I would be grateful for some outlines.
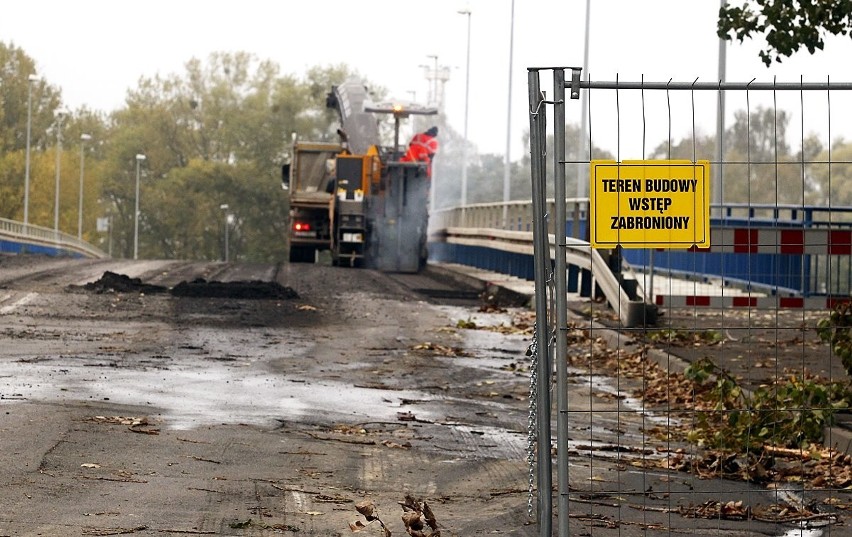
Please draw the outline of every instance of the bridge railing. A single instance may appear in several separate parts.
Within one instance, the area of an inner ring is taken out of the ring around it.
[[[706,250],[671,250],[623,249],[620,256],[636,271],[676,276],[680,278],[719,282],[723,285],[758,291],[766,294],[804,297],[849,296],[852,290],[852,206],[836,207],[731,203],[711,206],[711,248]],[[512,237],[511,244],[517,246],[520,241],[529,241],[526,245],[531,250],[532,201],[514,201],[506,203],[486,203],[437,210],[430,214],[430,234],[433,244],[446,261],[452,256],[456,261],[532,280],[532,261],[517,257],[518,253],[486,256],[481,249],[473,253],[458,248],[451,252],[438,245],[448,230],[469,229],[529,232],[526,238]],[[568,221],[563,224],[567,237],[586,238],[588,198],[567,199]],[[477,244],[480,248],[489,242],[493,245],[507,241],[500,234],[485,232]],[[548,231],[555,234],[555,201],[551,198],[547,201]],[[568,246],[573,249],[588,249],[588,243],[579,242]]]
[[[39,253],[49,255],[61,255],[96,258],[102,258],[109,257],[106,253],[96,247],[69,234],[51,229],[7,219],[0,218],[0,252],[9,253]]]

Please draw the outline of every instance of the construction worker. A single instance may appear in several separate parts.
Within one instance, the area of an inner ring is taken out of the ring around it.
[[[438,128],[434,126],[424,132],[416,134],[409,143],[407,151],[400,160],[403,162],[427,162],[427,177],[431,177],[431,168],[432,160],[439,147],[439,143],[437,139]]]

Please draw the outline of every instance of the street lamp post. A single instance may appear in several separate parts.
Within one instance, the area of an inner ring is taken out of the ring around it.
[[[39,79],[34,73],[28,76],[28,103],[27,108],[28,112],[27,117],[26,145],[25,166],[24,210],[24,226],[26,227],[29,222],[29,207],[30,163],[31,132],[32,128],[32,84]]]
[[[463,209],[466,205],[467,199],[467,178],[468,156],[468,117],[469,103],[470,59],[471,18],[472,11],[468,8],[457,11],[458,13],[467,16],[467,39],[466,62],[465,99],[464,124],[464,142],[462,154],[461,202]]]
[[[55,181],[54,219],[54,232],[58,234],[59,228],[60,187],[60,177],[62,145],[62,121],[66,113],[62,108],[56,112],[56,148]]]
[[[511,195],[511,160],[510,156],[511,144],[512,90],[514,31],[514,13],[515,1],[511,0],[510,25],[510,31],[508,71],[508,95],[507,114],[506,141],[504,163],[502,224],[504,229],[508,229],[508,205]]]
[[[229,204],[221,204],[220,207],[221,210],[225,211],[225,217],[224,224],[225,228],[224,239],[224,260],[226,263],[229,262],[229,231],[231,215],[227,212],[229,208]]]
[[[138,259],[138,232],[139,210],[139,196],[140,170],[141,162],[145,160],[147,157],[143,154],[136,154],[136,172],[135,195],[134,227],[133,258],[134,260]]]
[[[78,240],[82,240],[83,203],[84,185],[84,165],[85,157],[84,159],[85,142],[91,140],[91,135],[84,133],[80,137],[81,142],[80,155],[80,177],[78,203]]]

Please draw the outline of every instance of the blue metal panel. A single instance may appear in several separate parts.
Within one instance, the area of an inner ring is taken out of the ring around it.
[[[25,254],[36,254],[52,256],[65,256],[78,258],[83,257],[81,254],[50,246],[29,244],[4,239],[0,239],[0,253]]]
[[[764,253],[711,253],[676,250],[656,250],[654,260],[654,269],[659,273],[669,271],[676,275],[705,281],[719,279],[742,286],[750,286],[773,292],[795,292],[809,297],[812,293],[844,294],[852,285],[852,270],[846,278],[828,273],[831,263],[819,263],[819,256]],[[725,218],[713,218],[710,223],[712,227],[746,228],[769,227],[791,229],[833,228],[842,229],[852,226],[847,220],[829,217],[832,212],[849,214],[849,208],[758,206],[733,206],[724,206]],[[480,247],[430,243],[430,255],[433,260],[466,264],[527,279],[534,279],[532,256],[516,254]],[[590,296],[591,290],[591,279],[588,271],[579,271],[576,267],[568,266],[568,291]],[[650,265],[650,249],[622,249],[624,260],[637,268],[646,270]],[[564,227],[566,236],[587,238],[588,222],[582,219],[575,234],[573,218],[569,218]],[[519,219],[516,228],[529,231],[531,223]],[[747,208],[748,216],[730,217],[734,210],[743,213]]]
[[[458,263],[490,271],[509,275],[528,280],[534,280],[534,268],[533,257],[529,255],[507,252],[500,250],[477,246],[462,245],[438,242],[430,242],[428,246],[430,261]]]
[[[681,274],[687,273],[699,278],[718,278],[769,287],[793,290],[807,294],[807,290],[802,285],[807,282],[809,273],[809,256],[783,254],[735,253],[710,253],[667,250],[655,251],[654,263],[655,271],[659,272],[669,270]],[[625,260],[637,269],[647,269],[650,264],[650,249],[624,249],[623,254]]]

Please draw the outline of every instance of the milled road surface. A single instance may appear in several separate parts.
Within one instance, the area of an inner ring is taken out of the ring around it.
[[[474,299],[447,280],[314,265],[261,265],[151,261],[54,259],[34,256],[0,256],[0,536],[153,535],[350,535],[350,524],[367,522],[355,509],[356,503],[370,499],[394,536],[406,535],[400,504],[408,494],[429,503],[443,536],[498,535],[536,536],[540,531],[527,513],[528,468],[526,459],[530,334],[458,328],[458,323],[509,325],[519,310],[483,314]],[[790,525],[746,521],[687,518],[679,514],[680,507],[741,500],[750,505],[778,503],[779,494],[760,486],[717,479],[702,479],[655,465],[677,445],[658,443],[647,430],[670,418],[645,410],[641,402],[627,396],[635,386],[604,371],[588,372],[569,370],[569,430],[571,535],[632,536],[660,533],[703,535],[787,535]],[[211,297],[169,294],[179,282],[253,282],[272,282],[297,294],[263,299],[223,298],[221,285]],[[110,291],[106,272],[161,289]],[[582,357],[593,345],[581,338],[573,352]],[[376,522],[363,534],[383,535]]]
[[[527,337],[455,330],[455,320],[482,317],[474,307],[437,306],[376,272],[307,265],[260,266],[150,261],[98,261],[0,256],[0,495],[0,535],[261,535],[296,532],[300,535],[347,535],[350,521],[363,520],[353,506],[370,498],[393,533],[404,534],[399,503],[407,493],[430,503],[445,536],[483,533],[536,534],[526,515],[526,374],[513,372],[528,343]],[[257,300],[173,297],[167,293],[99,292],[74,287],[97,281],[107,271],[167,287],[198,278],[221,281],[273,280],[296,291],[300,298]],[[443,356],[450,348],[466,349],[472,357]]]

